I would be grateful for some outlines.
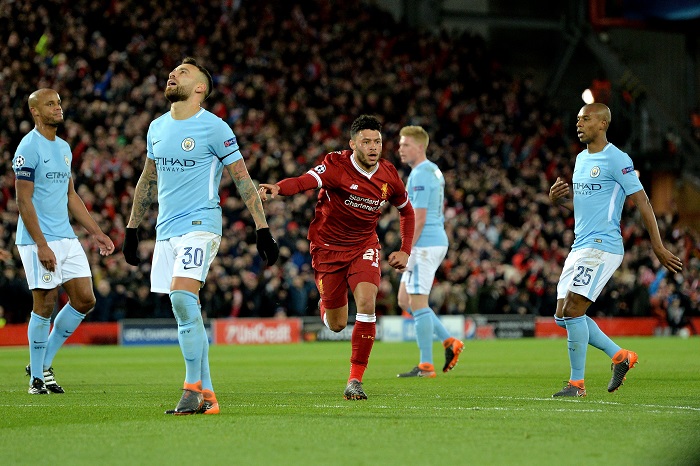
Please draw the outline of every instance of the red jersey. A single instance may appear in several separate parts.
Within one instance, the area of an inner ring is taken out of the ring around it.
[[[310,189],[309,176],[315,180],[320,190],[313,220],[310,224],[308,238],[313,245],[332,250],[343,251],[365,247],[373,247],[378,241],[376,230],[383,206],[387,201],[399,209],[409,204],[408,193],[395,167],[389,162],[380,158],[373,171],[368,173],[361,169],[354,159],[350,150],[327,153],[322,164],[315,167],[299,178],[298,190]],[[278,183],[281,187],[280,194],[284,195],[295,194],[289,185]]]

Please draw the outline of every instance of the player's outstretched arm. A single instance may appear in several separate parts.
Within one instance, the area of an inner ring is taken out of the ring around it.
[[[562,178],[558,177],[555,182],[550,189],[549,194],[549,198],[553,205],[558,205],[566,208],[571,211],[574,211],[573,205],[573,201],[570,195],[569,185]]]
[[[275,184],[271,184],[261,183],[259,185],[258,193],[262,201],[267,201],[269,197],[269,199],[274,199],[278,195],[280,187]]]
[[[644,190],[637,191],[629,196],[640,211],[642,218],[651,240],[653,251],[663,266],[673,273],[677,273],[681,272],[683,264],[679,258],[665,248],[661,239],[657,221],[650,202]]]
[[[106,256],[112,254],[115,248],[111,239],[103,233],[96,221],[91,216],[82,200],[75,190],[73,180],[71,177],[68,184],[68,209],[73,217],[96,241],[101,255]]]
[[[320,188],[321,184],[319,180],[308,173],[306,173],[298,177],[287,178],[280,181],[275,184],[260,184],[259,194],[263,200],[267,200],[267,194],[270,194],[269,198],[271,199],[278,195],[285,196],[293,195],[310,189]]]

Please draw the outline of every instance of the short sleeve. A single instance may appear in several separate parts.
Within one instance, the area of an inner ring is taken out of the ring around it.
[[[211,147],[212,151],[219,160],[225,165],[229,165],[243,158],[235,135],[229,125],[221,119],[217,119],[216,124],[212,125],[213,134],[210,135]]]
[[[619,157],[615,157],[611,162],[611,175],[622,187],[626,196],[628,196],[643,189],[643,187],[637,175],[631,158],[626,154],[622,153]]]
[[[21,180],[34,181],[35,173],[39,160],[38,154],[35,150],[24,144],[20,144],[13,158],[12,165],[17,180]]]

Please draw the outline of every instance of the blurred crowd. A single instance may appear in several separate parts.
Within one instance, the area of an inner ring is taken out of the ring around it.
[[[58,133],[72,146],[75,188],[103,229],[120,248],[131,205],[132,194],[146,157],[145,137],[149,122],[170,108],[162,93],[169,72],[186,56],[193,56],[211,71],[216,86],[205,107],[229,123],[236,134],[253,180],[264,183],[302,174],[330,151],[348,148],[350,122],[361,113],[377,114],[384,122],[384,157],[396,164],[404,178],[409,174],[398,158],[398,130],[405,125],[422,125],[431,135],[428,157],[440,166],[446,178],[446,227],[452,244],[437,277],[430,302],[441,314],[500,313],[552,315],[556,304],[556,283],[573,238],[573,218],[567,212],[549,205],[548,190],[558,175],[570,180],[576,153],[582,149],[573,128],[562,125],[562,112],[578,113],[578,109],[553,109],[528,76],[510,76],[478,35],[415,30],[396,22],[392,16],[358,0],[331,2],[321,0],[273,1],[115,0],[107,3],[82,0],[0,1],[0,149],[2,153],[0,204],[0,249],[11,249],[12,257],[0,263],[0,305],[8,322],[25,322],[32,302],[13,239],[18,217],[11,160],[19,140],[34,127],[26,105],[29,93],[44,86],[56,89],[62,98],[66,124]],[[201,293],[202,308],[208,317],[299,316],[316,314],[317,298],[306,235],[317,193],[313,191],[265,203],[270,226],[281,247],[281,259],[274,267],[264,268],[256,252],[254,225],[226,173],[221,187],[224,227],[222,245]],[[642,222],[632,205],[627,208],[621,225],[627,251],[622,265],[588,315],[656,316],[671,323],[672,315],[698,315],[700,267],[700,234],[679,226],[673,214],[658,219],[665,243],[686,264],[683,275],[668,277],[652,253]],[[103,259],[83,230],[77,229],[92,265],[97,305],[87,319],[99,321],[172,316],[167,296],[149,293],[149,274],[157,211],[155,206],[140,227],[142,266],[128,267],[120,253]],[[400,313],[395,298],[399,276],[384,263],[377,313]],[[397,210],[386,209],[378,228],[385,256],[399,247]]]

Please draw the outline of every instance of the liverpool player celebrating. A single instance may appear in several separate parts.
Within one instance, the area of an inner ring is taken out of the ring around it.
[[[380,246],[376,230],[382,207],[387,200],[400,210],[401,250],[390,253],[388,264],[401,272],[405,269],[410,254],[414,229],[414,213],[405,188],[394,166],[381,158],[382,145],[381,124],[374,116],[362,115],[351,124],[349,146],[353,149],[328,153],[323,162],[299,177],[284,179],[275,184],[260,184],[259,193],[263,201],[278,195],[290,195],[320,187],[314,218],[309,229],[310,250],[316,283],[321,297],[320,310],[324,324],[332,331],[339,332],[346,328],[348,316],[347,286],[351,288],[357,308],[356,321],[351,338],[352,348],[350,373],[344,397],[349,400],[363,400],[368,398],[362,387],[362,378],[367,365],[374,341],[376,324],[375,303],[381,276],[380,265]]]

